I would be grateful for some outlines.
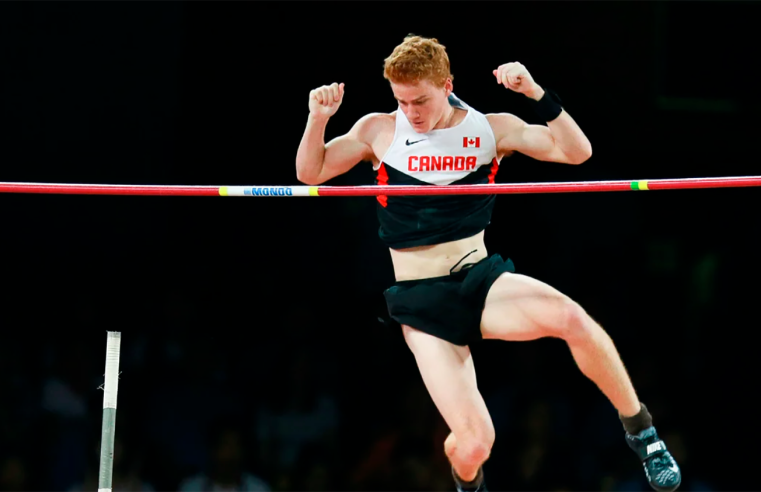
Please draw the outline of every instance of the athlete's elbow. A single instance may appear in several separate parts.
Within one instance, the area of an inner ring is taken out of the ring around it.
[[[316,185],[321,184],[320,175],[321,171],[315,172],[314,167],[305,165],[297,161],[296,168],[296,177],[298,181],[306,185]]]
[[[306,185],[310,185],[312,186],[322,184],[318,176],[311,174],[306,174],[302,172],[297,171],[297,180],[302,183]]]
[[[583,147],[572,154],[568,156],[568,160],[569,164],[575,165],[579,165],[585,162],[590,159],[592,155],[592,151],[591,144],[590,144]]]

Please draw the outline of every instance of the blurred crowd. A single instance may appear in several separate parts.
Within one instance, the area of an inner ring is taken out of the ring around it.
[[[277,369],[245,372],[244,378],[236,378],[236,369],[221,348],[209,344],[193,357],[182,344],[162,346],[164,360],[185,360],[171,369],[158,365],[137,371],[137,360],[152,359],[140,351],[150,345],[147,334],[142,340],[131,339],[124,347],[117,420],[113,480],[115,491],[148,491],[386,490],[454,490],[442,443],[449,432],[415,375],[408,375],[409,384],[398,388],[398,397],[381,405],[392,413],[372,423],[374,409],[361,407],[349,392],[335,392],[318,380],[332,360],[320,358],[318,352],[297,349],[278,353],[286,373]],[[100,352],[87,355],[82,347],[60,352],[53,345],[40,347],[39,357],[52,359],[40,382],[31,380],[36,357],[18,356],[16,370],[2,373],[2,398],[15,404],[2,406],[0,491],[46,490],[79,491],[97,489],[102,392],[95,390],[103,380],[97,368]],[[487,471],[491,483],[512,490],[606,490],[613,491],[648,490],[636,458],[625,446],[620,424],[609,406],[597,398],[594,405],[557,393],[493,386],[485,395],[499,435]],[[663,436],[687,475],[685,490],[714,490],[691,465],[682,431],[674,428]],[[663,401],[648,402],[656,415],[667,415]]]
[[[199,305],[180,289],[166,297],[157,314],[157,327],[130,328],[123,330],[113,475],[114,491],[416,490],[453,490],[450,467],[442,449],[448,430],[427,393],[401,335],[388,325],[367,326],[363,338],[341,344],[309,335],[318,316],[293,313],[282,316],[283,325],[252,342],[237,331],[188,329],[198,318]],[[473,349],[481,389],[493,418],[498,438],[485,469],[491,490],[606,491],[649,490],[640,463],[625,444],[622,427],[613,408],[592,384],[581,376],[561,341],[544,340],[525,344],[488,344]],[[84,299],[71,311],[71,331],[59,326],[42,336],[33,330],[18,330],[12,342],[0,344],[0,491],[48,490],[75,491],[98,489],[102,405],[107,309]],[[684,471],[684,491],[718,491],[709,469],[692,457],[687,427],[695,423],[679,416],[688,405],[661,380],[663,367],[650,364],[647,357],[624,357],[637,387],[655,417],[659,431]],[[700,374],[687,357],[680,364],[686,373]],[[694,313],[685,321],[699,327],[701,321]],[[619,333],[623,351],[627,340]],[[345,348],[355,342],[356,350]]]

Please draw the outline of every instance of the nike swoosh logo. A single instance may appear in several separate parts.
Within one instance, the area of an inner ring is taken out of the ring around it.
[[[416,141],[410,142],[409,139],[407,139],[406,144],[407,146],[423,141],[428,139],[423,139]]]

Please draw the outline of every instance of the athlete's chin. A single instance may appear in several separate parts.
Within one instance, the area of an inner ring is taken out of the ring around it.
[[[429,131],[428,126],[425,122],[416,122],[412,121],[412,126],[415,132],[420,133],[425,133]]]

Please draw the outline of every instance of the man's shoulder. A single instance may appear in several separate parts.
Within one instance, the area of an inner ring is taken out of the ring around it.
[[[493,126],[507,127],[520,125],[524,122],[520,118],[513,114],[505,112],[499,113],[485,113],[484,116],[489,123]]]
[[[361,137],[370,137],[389,132],[393,133],[395,128],[396,111],[389,113],[368,113],[359,119],[354,126],[353,130]]]
[[[518,131],[525,126],[525,122],[518,117],[510,113],[489,113],[484,115],[492,130],[497,141],[500,141],[504,136],[512,133]]]
[[[357,123],[368,126],[382,126],[391,124],[391,125],[395,124],[396,115],[396,111],[389,113],[375,112],[369,113],[360,118]]]

